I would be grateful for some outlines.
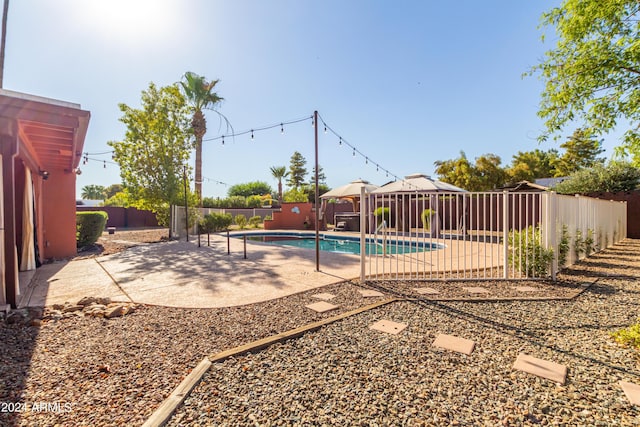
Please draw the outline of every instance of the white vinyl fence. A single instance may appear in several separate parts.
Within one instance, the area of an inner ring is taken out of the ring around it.
[[[559,268],[573,264],[578,259],[618,242],[626,236],[626,202],[605,201],[586,197],[563,196],[550,192],[485,192],[463,193],[415,193],[374,194],[363,195],[360,226],[361,240],[361,280],[396,280],[417,279],[422,280],[509,279],[554,278]]]

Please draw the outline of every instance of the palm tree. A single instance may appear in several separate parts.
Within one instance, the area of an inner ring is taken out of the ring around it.
[[[85,185],[81,190],[81,198],[87,200],[105,200],[105,187],[100,185]]]
[[[278,200],[281,205],[283,198],[282,183],[282,179],[286,177],[290,173],[286,170],[286,166],[272,166],[270,169],[273,177],[278,180]]]
[[[202,140],[206,132],[206,120],[202,110],[206,108],[214,109],[212,108],[223,100],[214,90],[215,86],[220,80],[206,81],[204,77],[192,72],[186,72],[183,79],[180,83],[187,99],[192,105],[194,112],[191,124],[195,139],[196,144],[195,171],[195,189],[200,207],[202,204]],[[218,114],[224,118],[219,112]]]

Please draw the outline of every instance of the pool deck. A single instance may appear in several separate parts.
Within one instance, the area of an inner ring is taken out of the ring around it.
[[[108,297],[115,301],[190,308],[207,308],[237,306],[270,300],[343,281],[360,277],[360,257],[355,255],[320,252],[320,269],[316,272],[316,255],[314,250],[247,242],[247,257],[244,259],[244,243],[242,239],[229,239],[229,255],[226,235],[211,234],[209,247],[206,235],[201,236],[201,248],[195,239],[152,244],[144,244],[113,255],[83,258],[43,265],[22,284],[23,291],[19,298],[19,306],[46,306],[68,302],[75,303],[85,296]],[[494,256],[468,242],[453,243],[445,249],[431,252],[429,258],[415,261],[417,263],[446,268],[462,267],[475,258]],[[415,258],[416,253],[405,256],[373,257],[372,260],[397,263]],[[329,233],[329,234],[355,236],[359,233]]]

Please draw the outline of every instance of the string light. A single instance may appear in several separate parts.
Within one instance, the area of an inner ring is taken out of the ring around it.
[[[309,120],[313,120],[313,116],[305,116],[305,117],[298,119],[276,123],[276,124],[259,127],[255,127],[251,129],[241,132],[234,132],[230,134],[225,134],[210,138],[203,139],[203,142],[210,141],[221,139],[228,137],[235,138],[235,137],[275,128],[280,127],[281,133],[284,133],[284,126],[286,125],[298,123]]]
[[[369,157],[360,151],[353,145],[351,144],[329,126],[323,118],[319,115],[318,120],[321,120],[324,125],[326,132],[330,132],[339,138],[339,145],[342,146],[343,144],[347,146],[352,149],[352,154],[355,158],[356,154],[359,154],[365,160],[365,164],[369,164]],[[397,176],[389,172],[389,170],[380,167],[380,164],[373,161],[371,163],[376,165],[376,172],[384,171],[387,178],[391,175],[395,180],[399,179]]]
[[[254,133],[261,131],[279,127],[281,134],[284,134],[284,125],[294,124],[308,120],[311,120],[311,125],[315,128],[317,124],[313,116],[308,115],[296,120],[285,121],[274,124],[261,127],[255,127],[245,131],[236,133],[235,131],[231,134],[227,134],[205,139],[202,141],[210,141],[220,139],[223,146],[225,137],[233,137],[250,134],[251,140],[255,139]],[[318,122],[322,122],[325,133],[331,132],[332,133],[339,138],[339,145],[342,146],[343,144],[352,149],[352,154],[354,158],[357,154],[365,159],[365,164],[369,165],[369,157],[365,155],[336,132],[319,116],[318,118]],[[390,174],[395,180],[399,179],[396,175],[392,174],[386,169],[380,167],[380,165],[372,160],[372,164],[376,164],[376,172],[384,171],[387,178]]]
[[[107,169],[106,168],[106,159],[104,162],[103,168]]]

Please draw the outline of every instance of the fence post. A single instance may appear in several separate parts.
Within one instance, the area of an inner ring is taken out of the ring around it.
[[[508,232],[509,220],[508,215],[509,209],[508,192],[505,190],[503,190],[503,259],[504,267],[503,278],[508,280],[508,253],[509,249],[508,244]]]
[[[246,240],[247,238],[246,233],[243,237],[244,247],[244,259],[247,259],[247,253]]]
[[[366,214],[368,210],[368,206],[369,202],[368,199],[365,199],[365,188],[366,187],[362,186],[360,192],[360,281],[362,284],[365,280],[365,270],[366,265],[365,261],[366,257]]]
[[[547,195],[548,201],[549,199],[547,212],[548,212],[546,220],[548,221],[548,234],[549,238],[548,243],[553,250],[554,254],[551,267],[552,271],[551,270],[552,281],[556,281],[556,276],[558,268],[558,244],[557,221],[558,216],[557,195],[555,191],[552,191]]]

